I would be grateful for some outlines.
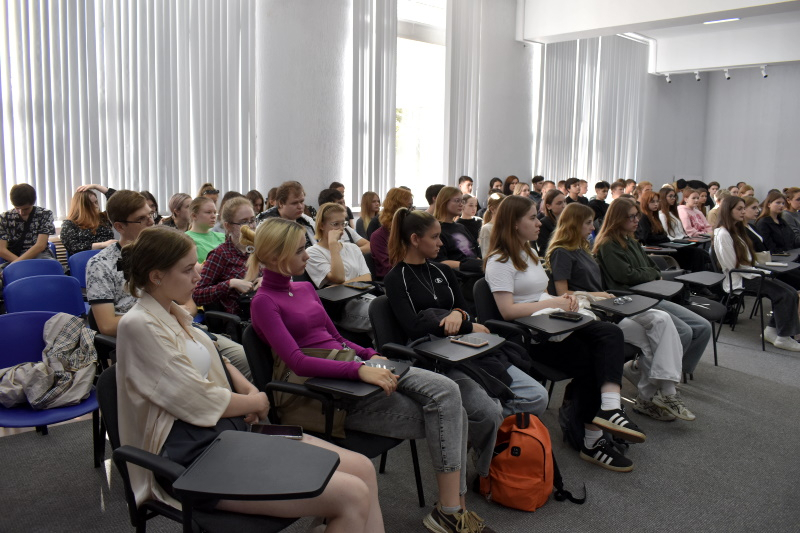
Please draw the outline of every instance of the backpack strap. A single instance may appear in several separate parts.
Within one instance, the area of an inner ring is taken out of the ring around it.
[[[568,491],[564,489],[563,482],[555,456],[552,455],[554,470],[554,497],[556,501],[570,500],[572,503],[581,504],[585,503],[587,497],[587,493],[585,483],[584,484],[584,494],[583,498],[576,498]]]

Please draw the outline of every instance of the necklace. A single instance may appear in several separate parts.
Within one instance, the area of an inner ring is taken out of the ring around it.
[[[424,280],[417,276],[410,264],[403,262],[407,265],[414,276],[420,283],[433,297],[434,301],[438,302],[438,298],[435,292],[434,285],[432,280],[432,276],[430,270],[430,265],[426,262],[430,287],[425,284]]]

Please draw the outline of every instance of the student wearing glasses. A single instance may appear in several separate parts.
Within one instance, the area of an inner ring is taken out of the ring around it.
[[[194,199],[189,206],[190,216],[190,227],[186,234],[195,241],[197,248],[198,263],[202,264],[210,252],[225,241],[225,234],[212,231],[217,217],[217,211],[215,202],[209,196],[203,196]]]
[[[240,244],[241,226],[248,226],[254,229],[256,221],[252,203],[246,197],[237,197],[227,201],[222,212],[222,220],[225,233],[225,241],[209,253],[202,267],[200,280],[193,292],[193,298],[198,305],[205,305],[218,302],[226,312],[239,315],[240,309],[239,296],[259,288],[261,277],[251,279],[247,277],[247,262],[249,255],[244,244]]]

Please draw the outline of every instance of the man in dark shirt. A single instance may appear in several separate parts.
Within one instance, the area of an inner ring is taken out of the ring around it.
[[[610,187],[609,183],[605,181],[600,181],[595,185],[596,197],[588,203],[595,213],[595,220],[599,220],[602,221],[608,209],[609,205],[606,200]]]
[[[566,200],[567,205],[574,202],[578,202],[588,206],[588,200],[584,197],[580,195],[580,180],[573,177],[566,180],[565,184],[565,188],[568,192]]]
[[[529,196],[536,204],[538,209],[540,204],[543,197],[542,191],[544,184],[545,180],[543,176],[534,176],[532,180],[532,189]]]
[[[38,258],[55,260],[48,247],[49,236],[55,234],[52,212],[41,207],[35,206],[36,198],[36,191],[30,184],[17,184],[10,189],[10,199],[14,208],[0,215],[0,257],[4,262],[0,269],[7,265],[17,261]]]

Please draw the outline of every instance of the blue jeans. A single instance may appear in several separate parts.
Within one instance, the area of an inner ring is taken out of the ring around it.
[[[389,396],[380,394],[371,399],[360,402],[348,410],[348,415],[345,421],[345,428],[399,439],[426,439],[434,471],[444,473],[460,471],[461,479],[460,495],[467,492],[466,477],[467,416],[462,406],[461,396],[458,385],[448,377],[425,370],[412,367],[399,381],[397,391]]]
[[[539,416],[545,412],[548,401],[548,394],[546,389],[537,381],[529,375],[513,365],[506,370],[513,380],[510,386],[516,397],[516,398],[507,402],[503,407],[503,416],[504,418],[513,414],[524,412],[531,413]]]
[[[662,301],[654,307],[669,313],[681,339],[683,348],[682,371],[688,373],[692,373],[700,360],[711,337],[711,324],[699,315],[680,305],[669,301]]]

